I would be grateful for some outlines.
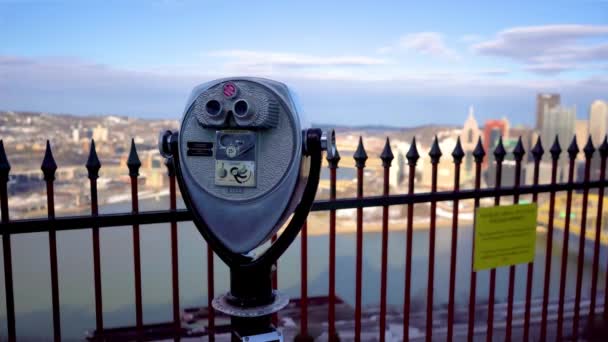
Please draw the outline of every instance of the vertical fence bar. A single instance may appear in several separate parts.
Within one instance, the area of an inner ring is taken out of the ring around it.
[[[307,264],[307,223],[306,220],[302,227],[300,235],[301,239],[301,284],[300,307],[300,333],[295,337],[295,341],[301,342],[306,341],[308,342],[313,340],[311,336],[308,333],[308,296],[307,285],[308,281],[307,272],[308,269]]]
[[[181,323],[180,320],[179,286],[179,275],[178,267],[179,263],[178,256],[178,247],[177,224],[173,219],[170,223],[171,229],[171,255],[172,277],[172,301],[173,325],[176,341],[178,338]],[[168,172],[170,192],[170,211],[176,211],[176,178],[175,171],[172,160],[168,159],[166,161],[166,165]]]
[[[577,266],[576,285],[575,302],[573,322],[573,337],[576,341],[578,338],[578,333],[580,309],[580,303],[581,297],[583,268],[586,237],[587,209],[589,189],[588,185],[590,178],[591,159],[595,151],[595,149],[592,143],[591,136],[589,136],[587,143],[583,149],[585,157],[584,181],[585,185],[583,189],[582,209],[580,225],[579,240],[578,261]]]
[[[526,285],[525,305],[524,320],[524,324],[523,341],[529,341],[530,323],[531,301],[532,295],[533,277],[534,263],[530,262],[527,266]],[[531,151],[534,159],[533,184],[536,188],[539,182],[539,168],[541,159],[544,152],[540,137],[539,137],[534,147]],[[533,192],[532,202],[537,203],[538,199],[538,191]]]
[[[101,275],[100,247],[99,236],[99,227],[92,227],[93,251],[94,277],[95,306],[96,320],[96,328],[97,336],[103,338],[103,305],[102,298]],[[91,216],[98,216],[97,178],[99,177],[99,171],[101,165],[96,152],[94,140],[91,140],[90,151],[88,159],[86,163],[86,167],[88,171],[88,177],[90,180],[91,204]]]
[[[513,304],[514,297],[515,277],[515,266],[511,265],[509,269],[508,292],[507,317],[505,338],[506,342],[511,341],[512,335]],[[521,179],[521,163],[525,152],[520,135],[516,146],[512,152],[516,163],[514,181],[514,188],[519,190]],[[519,204],[519,195],[517,192],[514,196],[514,204]]]
[[[275,290],[279,289],[278,288],[278,260],[274,263],[273,267],[274,269],[272,272],[272,288]],[[276,312],[272,314],[271,323],[276,327],[278,324],[278,312]],[[273,234],[271,238],[271,243],[275,242],[277,238],[277,234]]]
[[[339,339],[335,329],[335,262],[336,256],[335,252],[336,238],[336,213],[335,209],[330,210],[329,225],[329,285],[328,293],[329,297],[328,310],[328,339],[331,341],[338,341]],[[337,148],[328,150],[326,158],[327,159],[330,173],[330,200],[336,200],[336,172],[340,159],[340,155]]]
[[[515,266],[511,265],[509,268],[509,288],[507,298],[507,325],[505,335],[505,341],[511,341],[511,336],[513,324],[513,297],[515,293]],[[521,162],[526,152],[520,136],[513,151],[513,156],[515,159],[515,175],[514,186],[518,190],[521,182]],[[519,204],[519,193],[516,193],[513,197],[513,204]]]
[[[208,336],[209,342],[215,342],[215,312],[212,303],[214,296],[214,254],[212,249],[207,242],[207,285],[208,291],[207,295],[208,323]]]
[[[608,155],[608,142],[606,136],[600,148],[600,150],[602,161],[601,160],[602,168],[602,172],[601,177],[603,181],[605,178],[606,158]],[[608,296],[606,295],[608,292],[608,269],[606,272],[605,284],[604,301],[604,308],[603,316],[605,321],[608,321]],[[598,230],[602,229],[601,228],[602,220],[601,215],[603,215],[602,207],[602,203],[604,194],[604,187],[601,187],[601,193],[599,198],[598,211],[598,216],[600,216],[597,221],[599,226]]]
[[[16,341],[15,317],[14,302],[13,280],[12,275],[12,263],[11,240],[10,234],[6,233],[2,233],[3,245],[3,259],[6,302],[6,318],[8,341],[12,342]],[[9,223],[8,195],[8,188],[7,184],[9,179],[9,175],[11,167],[5,152],[3,141],[0,139],[0,206],[1,216],[0,218],[2,223]]]
[[[572,190],[567,190],[566,214],[564,228],[564,232],[561,263],[561,272],[559,294],[557,329],[557,340],[560,341],[563,335],[563,318],[565,298],[567,270],[568,249],[569,241],[572,199]],[[569,155],[570,160],[569,160],[568,181],[569,184],[573,183],[574,169],[576,156],[579,151],[576,140],[576,137],[574,137],[567,151]]]
[[[595,315],[596,306],[597,284],[599,268],[599,252],[602,224],[603,208],[604,186],[600,186],[598,189],[598,195],[597,214],[596,218],[594,248],[592,271],[591,291],[590,310],[589,316],[592,323]],[[606,168],[606,158],[608,155],[608,141],[606,137],[604,139],[598,150],[601,158],[600,173],[599,177],[602,182],[605,180]],[[608,313],[608,296],[605,296],[604,313]],[[608,288],[606,288],[604,294],[608,293]],[[606,286],[608,287],[608,282],[606,282]]]
[[[55,226],[51,224],[49,228],[49,242],[50,264],[51,283],[52,303],[53,325],[53,331],[54,341],[61,341],[61,326],[59,300],[58,271],[56,236]],[[55,216],[54,191],[54,183],[57,166],[52,153],[49,141],[47,140],[46,145],[46,149],[43,161],[41,167],[45,179],[47,196],[47,212],[49,221],[54,220]]]
[[[133,249],[134,273],[135,298],[136,320],[136,327],[138,339],[142,338],[143,330],[143,319],[142,296],[141,269],[140,236],[140,229],[139,224],[134,224],[132,227]],[[131,194],[132,212],[135,214],[139,212],[138,191],[138,183],[139,169],[141,165],[136,149],[136,148],[133,138],[131,144],[130,151],[127,162],[129,172],[131,188]]]
[[[355,296],[355,341],[359,342],[361,338],[361,322],[362,300],[362,281],[363,237],[363,208],[359,207],[356,210],[357,213],[356,218],[357,223],[356,232],[356,276],[355,283],[356,287]],[[357,171],[357,191],[356,195],[359,200],[363,197],[363,179],[365,163],[368,157],[363,145],[362,137],[360,137],[357,149],[353,156]]]
[[[496,269],[494,268],[490,270],[489,294],[488,305],[488,314],[487,325],[486,342],[492,342],[493,337],[494,314],[496,279]],[[500,137],[497,145],[494,151],[494,155],[496,163],[496,170],[495,189],[499,190],[501,186],[502,174],[502,163],[506,154],[501,137]],[[500,205],[500,196],[495,196],[495,203],[496,206]]]
[[[551,190],[550,194],[549,211],[547,234],[546,238],[547,240],[544,282],[543,297],[541,319],[540,341],[546,341],[547,333],[547,326],[548,304],[550,292],[550,275],[551,271],[552,249],[555,202],[555,191]],[[550,151],[552,156],[551,185],[556,184],[558,159],[562,151],[557,135]]]
[[[431,204],[430,222],[429,243],[429,259],[428,270],[427,293],[426,324],[426,342],[432,342],[433,323],[433,311],[434,277],[435,249],[436,221],[436,201],[432,199]],[[435,193],[437,190],[437,169],[442,153],[439,147],[437,136],[436,135],[433,144],[429,153],[432,165],[432,172],[431,193]]]
[[[406,247],[405,274],[404,297],[404,302],[403,313],[404,317],[403,332],[403,341],[409,341],[409,335],[411,293],[411,274],[413,231],[413,220],[414,204],[408,204],[407,209]],[[409,169],[408,176],[408,195],[414,195],[414,187],[416,163],[420,156],[417,150],[415,136],[406,155],[408,162]]]
[[[383,206],[382,211],[382,226],[381,259],[381,278],[380,301],[379,339],[380,342],[385,342],[386,318],[386,307],[387,285],[388,252],[388,234],[389,212],[389,206]],[[391,149],[389,137],[387,137],[384,148],[380,156],[383,167],[383,196],[389,196],[389,176],[391,164],[394,157]]]
[[[453,203],[451,241],[450,269],[449,282],[448,322],[447,333],[447,341],[452,342],[453,338],[454,312],[455,304],[455,289],[456,283],[455,279],[456,273],[457,243],[458,226],[459,200],[455,199]],[[462,159],[465,155],[461,145],[460,137],[457,138],[457,143],[452,153],[454,164],[454,192],[457,193],[460,189],[460,172]]]
[[[471,264],[470,287],[469,302],[467,336],[467,341],[472,342],[474,337],[475,315],[476,289],[477,275],[473,267],[474,253],[473,255],[474,244],[471,253]],[[475,160],[475,183],[474,187],[475,191],[479,191],[481,182],[481,168],[485,154],[480,136],[473,152],[473,156]],[[480,199],[477,195],[474,200],[474,207],[478,208],[480,203]]]

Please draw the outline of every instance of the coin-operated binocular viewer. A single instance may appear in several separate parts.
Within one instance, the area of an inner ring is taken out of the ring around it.
[[[203,84],[194,89],[188,101],[181,123],[179,132],[162,131],[158,145],[162,155],[173,163],[183,199],[199,231],[219,256],[230,268],[230,292],[213,299],[214,308],[231,316],[234,340],[283,340],[271,323],[271,314],[278,311],[288,304],[288,297],[272,288],[271,275],[273,265],[296,237],[310,210],[318,186],[323,150],[334,151],[334,133],[325,134],[319,129],[304,129],[292,93],[284,84],[271,80],[255,78],[231,78],[218,80]],[[281,227],[285,227],[276,241],[258,255],[253,252],[272,237]]]

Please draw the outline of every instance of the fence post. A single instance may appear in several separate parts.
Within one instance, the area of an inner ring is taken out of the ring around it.
[[[50,264],[51,282],[52,304],[53,321],[54,341],[61,341],[61,326],[59,302],[58,272],[57,259],[56,233],[54,224],[50,224],[48,229],[49,231],[49,242]],[[54,183],[57,166],[52,153],[49,140],[47,140],[45,153],[41,167],[46,185],[47,199],[47,212],[49,221],[54,220],[55,216],[54,193]]]
[[[9,342],[16,341],[15,317],[14,304],[14,298],[12,269],[11,235],[7,232],[2,233],[3,245],[3,254],[4,272],[6,303],[6,310],[7,316],[6,320],[8,337]],[[8,194],[8,185],[9,175],[11,167],[5,152],[3,141],[0,139],[0,199],[1,223],[9,223]]]
[[[549,212],[547,234],[547,241],[545,265],[544,285],[543,294],[543,300],[541,318],[541,324],[540,341],[542,342],[546,341],[547,331],[547,324],[548,306],[550,286],[550,278],[552,254],[553,227],[554,221],[555,197],[555,191],[551,190],[550,195]],[[551,185],[555,185],[557,177],[557,164],[562,150],[559,141],[558,136],[556,136],[550,151],[552,158]]]
[[[426,342],[432,342],[433,322],[433,305],[434,283],[435,244],[436,226],[436,201],[432,200],[430,204],[431,208],[430,219],[429,246],[428,278],[427,287],[427,301],[426,324]],[[437,170],[442,154],[441,150],[440,150],[437,136],[436,135],[431,148],[428,154],[432,164],[432,176],[431,193],[435,193],[437,190]]]
[[[276,260],[271,269],[271,283],[273,291],[278,289],[278,260]],[[273,326],[277,327],[278,326],[279,316],[278,317],[279,312],[274,312],[271,317],[271,321]],[[271,243],[274,244],[278,237],[276,233],[271,237]]]
[[[591,292],[590,312],[589,315],[591,321],[593,322],[595,314],[596,305],[597,285],[599,266],[599,252],[602,224],[603,208],[604,186],[600,186],[598,190],[598,204],[596,220],[593,261],[592,271]],[[608,155],[608,140],[606,136],[598,149],[601,158],[600,175],[600,181],[605,181],[606,167],[606,158]],[[604,313],[608,313],[608,296],[605,296],[604,309]],[[608,294],[608,288],[604,290]],[[605,285],[608,286],[608,281]]]
[[[447,341],[451,342],[453,339],[454,311],[455,301],[455,281],[456,269],[458,226],[459,200],[455,199],[453,202],[451,239],[449,287],[448,318],[447,337]],[[452,154],[454,165],[454,185],[453,190],[455,193],[460,191],[460,172],[462,160],[464,158],[465,154],[462,148],[461,141],[459,136],[455,147]]]
[[[531,303],[533,279],[534,262],[530,262],[527,267],[526,284],[525,310],[524,315],[524,325],[523,340],[529,340],[530,322]],[[544,151],[540,137],[538,137],[537,142],[531,151],[534,161],[533,186],[537,186],[539,182],[539,167]],[[534,191],[532,201],[537,204],[538,195],[538,191]]]
[[[143,319],[142,296],[141,269],[140,236],[139,224],[135,224],[132,226],[134,273],[136,319],[136,327],[138,339],[142,339],[143,329]],[[127,162],[129,172],[131,188],[131,193],[132,211],[135,215],[139,212],[138,195],[138,184],[139,168],[141,167],[141,163],[137,153],[136,147],[133,138],[131,144],[130,151]]]
[[[171,251],[172,287],[172,302],[174,339],[175,340],[179,340],[181,322],[180,317],[179,300],[179,296],[178,251],[177,222],[173,219],[170,223],[171,235],[171,242],[170,240]],[[176,175],[172,159],[166,159],[165,163],[168,172],[170,191],[170,210],[175,213],[176,207]]]
[[[387,285],[388,252],[388,231],[389,211],[389,207],[385,205],[382,212],[382,232],[381,265],[381,283],[380,300],[379,341],[384,342],[385,341],[386,319],[386,307]],[[389,174],[392,161],[394,158],[391,148],[389,139],[387,136],[383,150],[380,156],[383,168],[383,196],[389,196]]]
[[[362,294],[362,265],[363,243],[363,208],[359,206],[356,210],[357,213],[356,218],[357,223],[356,232],[356,275],[355,283],[356,287],[355,292],[355,341],[360,342],[361,328]],[[363,170],[368,157],[363,145],[362,137],[360,135],[358,146],[353,156],[357,171],[357,198],[360,199],[363,197]]]
[[[208,336],[209,342],[215,342],[215,312],[212,303],[214,296],[214,253],[210,245],[207,242],[207,283],[208,291],[207,296],[208,304]]]
[[[92,226],[93,248],[94,277],[96,324],[96,331],[99,337],[103,338],[103,305],[102,298],[101,275],[100,249],[99,236],[99,227]],[[91,216],[98,216],[97,178],[99,177],[99,172],[101,165],[97,155],[94,140],[91,140],[90,151],[86,165],[90,182],[91,204]]]
[[[511,341],[512,335],[513,306],[515,281],[515,266],[511,265],[509,268],[508,291],[507,310],[506,334],[505,341]],[[521,137],[520,135],[517,144],[512,152],[516,163],[516,167],[514,179],[514,188],[519,190],[521,179],[521,163],[525,153]],[[519,204],[519,195],[517,192],[514,196],[514,204]]]
[[[336,222],[336,212],[333,208],[330,212],[329,251],[329,294],[328,317],[328,339],[331,341],[339,341],[339,337],[335,329],[335,268]],[[337,148],[333,149],[328,149],[326,157],[330,172],[330,200],[336,200],[336,169],[341,158]]]
[[[583,189],[582,209],[579,236],[579,243],[576,284],[575,302],[573,324],[573,337],[576,341],[578,338],[581,292],[582,288],[582,283],[584,256],[586,237],[587,209],[589,189],[588,185],[590,178],[591,159],[595,151],[592,141],[591,136],[589,136],[587,143],[583,149],[585,157],[584,181],[585,185]]]
[[[307,272],[307,223],[305,222],[301,230],[301,284],[300,307],[300,332],[296,336],[294,340],[297,342],[311,342],[314,340],[308,333],[308,309]]]
[[[489,296],[488,303],[488,313],[487,326],[486,341],[491,342],[493,338],[494,310],[495,301],[496,269],[494,268],[490,270]],[[494,155],[496,163],[495,189],[499,190],[501,186],[502,176],[502,163],[506,154],[501,136],[494,151]],[[500,203],[500,196],[495,196],[495,204],[497,207]]]
[[[569,238],[571,215],[572,194],[572,190],[567,191],[566,213],[564,229],[564,235],[562,248],[561,271],[559,294],[557,330],[557,340],[561,341],[563,334],[563,319],[566,285]],[[580,150],[577,144],[575,136],[572,140],[570,145],[567,150],[569,157],[568,184],[573,183],[574,170],[576,157]]]
[[[411,300],[411,275],[413,228],[413,218],[414,204],[408,204],[407,211],[406,245],[405,277],[404,296],[404,302],[403,313],[404,317],[403,332],[403,341],[409,341],[409,335],[410,312]],[[409,167],[408,180],[408,195],[414,195],[414,185],[416,164],[420,156],[417,149],[415,136],[406,155]]]
[[[474,254],[473,256],[474,242],[473,244],[471,254],[471,265],[470,286],[468,318],[467,339],[469,342],[473,341],[474,334],[475,316],[476,290],[476,273],[473,267]],[[475,160],[475,183],[474,187],[475,191],[479,191],[481,182],[481,168],[485,154],[481,138],[479,136],[477,144],[473,152],[473,156]],[[479,207],[480,199],[477,195],[474,200],[474,204],[475,208]]]

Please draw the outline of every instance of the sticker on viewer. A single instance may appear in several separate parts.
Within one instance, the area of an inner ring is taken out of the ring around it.
[[[537,212],[537,204],[525,204],[477,208],[475,215],[474,244],[474,259],[473,266],[475,271],[532,262],[534,258],[536,238]]]

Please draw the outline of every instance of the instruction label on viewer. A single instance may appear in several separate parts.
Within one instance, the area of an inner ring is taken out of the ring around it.
[[[476,208],[475,218],[474,241],[474,262],[473,266],[475,271],[532,262],[534,258],[536,237],[537,213],[537,207],[536,203],[514,205]]]

